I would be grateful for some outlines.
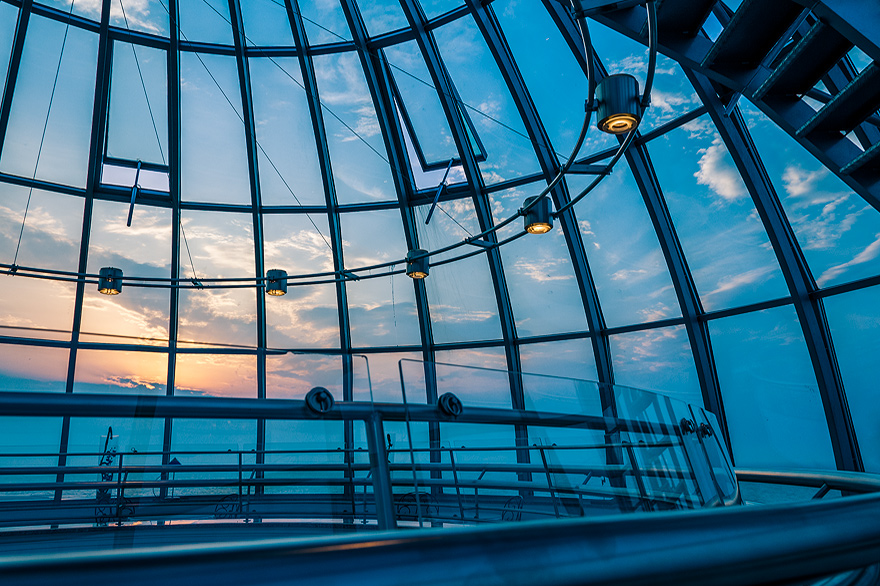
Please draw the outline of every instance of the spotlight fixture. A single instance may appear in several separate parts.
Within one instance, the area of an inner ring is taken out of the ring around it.
[[[612,134],[620,134],[629,132],[639,124],[641,117],[640,97],[637,78],[628,74],[616,74],[607,76],[597,85],[595,94],[598,105],[597,114],[597,125],[601,131]]]
[[[427,277],[429,273],[429,259],[427,251],[422,249],[415,249],[409,251],[406,256],[406,275],[414,279],[423,279]]]
[[[121,293],[123,273],[121,269],[112,267],[105,267],[100,269],[99,273],[98,288],[99,292],[106,295],[116,295]]]
[[[273,296],[282,296],[286,294],[288,286],[287,281],[287,272],[279,269],[273,269],[267,271],[266,293]]]
[[[552,228],[553,223],[551,209],[552,204],[550,198],[546,196],[535,196],[527,198],[524,202],[523,207],[529,209],[524,212],[524,218],[525,230],[531,234],[543,234],[549,232]],[[529,208],[530,204],[533,207]]]

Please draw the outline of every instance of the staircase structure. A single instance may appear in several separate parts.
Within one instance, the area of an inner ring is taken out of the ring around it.
[[[656,0],[660,52],[675,60],[695,75],[708,79],[730,114],[742,95],[747,98],[876,209],[880,210],[880,119],[880,69],[876,64],[880,57],[880,4],[855,0],[744,0],[734,12],[717,0]],[[647,15],[643,6],[598,1],[584,4],[583,10],[597,21],[637,41],[648,44]],[[873,61],[865,67],[857,70],[850,56],[857,49]],[[710,19],[721,26],[721,31],[714,39],[707,32]]]

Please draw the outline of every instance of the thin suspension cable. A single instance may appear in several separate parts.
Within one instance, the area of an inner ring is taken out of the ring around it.
[[[244,119],[242,115],[235,107],[231,100],[208,67],[198,52],[193,52],[224,98],[244,126]],[[253,140],[256,145],[266,158],[289,192],[299,206],[303,205],[274,162],[254,135]],[[305,213],[307,218],[324,242],[332,252],[332,246],[314,221],[309,213]],[[232,27],[232,23],[205,0],[202,1]],[[187,41],[186,35],[182,31],[178,22],[177,32]],[[160,0],[160,3],[167,12],[168,10]],[[248,41],[247,36],[243,34]],[[273,61],[276,66],[279,65]]]
[[[150,116],[156,139],[163,165],[166,165],[166,160],[162,146],[154,114],[151,105],[138,57],[136,52],[134,43],[130,43],[135,62]],[[119,0],[120,5],[124,21],[127,30],[131,30],[129,26],[123,3],[123,0]]]
[[[390,67],[402,73],[416,81],[432,89],[441,93],[457,104],[462,106],[469,110],[474,112],[508,130],[530,142],[535,146],[543,146],[527,135],[510,126],[498,119],[467,103],[454,95],[450,95],[443,91],[438,89],[430,82],[421,78],[410,72],[394,64],[389,60],[378,52],[374,52],[364,47],[364,51],[386,63]],[[304,20],[312,24],[345,42],[350,40],[312,20],[299,12],[299,16]],[[279,6],[284,7],[278,0],[269,0],[273,3]],[[564,158],[564,155],[554,151],[556,155]]]
[[[193,276],[193,281],[198,280],[197,274],[194,265],[193,260],[185,233],[185,230],[181,219],[179,223],[180,228],[183,238],[185,246],[191,265]]]
[[[66,25],[53,83],[46,115],[32,177],[32,182],[36,178],[46,135],[51,112],[60,72],[62,62],[70,25],[70,19],[68,19]],[[13,266],[16,265],[23,236],[23,232],[28,214],[34,188],[31,186],[28,192],[28,196],[13,261]],[[75,0],[71,0],[68,16],[71,15]]]

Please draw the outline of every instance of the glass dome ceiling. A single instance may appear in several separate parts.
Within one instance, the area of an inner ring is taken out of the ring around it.
[[[767,100],[751,103],[688,60],[659,55],[651,103],[632,145],[608,177],[558,218],[550,234],[522,236],[520,219],[475,242],[473,237],[513,216],[556,175],[578,138],[588,92],[586,66],[572,17],[556,0],[473,2],[399,0],[129,0],[1,1],[0,14],[0,79],[6,79],[0,113],[0,261],[6,274],[0,293],[0,374],[4,391],[299,398],[319,384],[342,400],[365,400],[352,381],[366,354],[376,401],[399,398],[397,361],[406,358],[577,377],[652,389],[704,406],[720,416],[737,465],[836,468],[880,472],[880,412],[873,383],[880,327],[880,228],[876,191],[828,164],[829,158],[792,134]],[[589,24],[599,73],[632,73],[644,87],[649,52],[611,18],[601,14]],[[155,421],[140,433],[154,450],[170,449],[176,441],[253,446],[268,441],[264,422],[209,433],[192,421]],[[27,432],[49,451],[93,444],[106,420],[4,419],[9,447]],[[550,192],[557,210],[583,191],[621,144],[592,126],[577,160],[582,172],[569,174]],[[820,111],[825,101],[875,65],[855,46],[799,102]],[[407,279],[403,259],[411,249],[435,250],[472,240],[432,258],[428,279]],[[513,378],[509,395],[461,396],[466,405],[523,407],[522,382]],[[94,284],[101,267],[119,267],[127,279],[120,295],[101,296]],[[848,134],[850,147],[866,151],[879,139],[876,122],[868,119]],[[719,2],[697,37],[713,41],[732,12]],[[265,296],[264,275],[282,268],[291,278],[286,296]],[[808,13],[794,28],[797,40],[817,21]]]

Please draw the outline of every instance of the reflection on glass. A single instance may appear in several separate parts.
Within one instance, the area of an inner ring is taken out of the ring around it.
[[[794,309],[788,306],[712,321],[709,325],[735,462],[739,467],[796,467],[836,469],[824,413],[809,355]]]
[[[865,349],[880,347],[877,328],[880,320],[880,289],[874,287],[824,299],[824,304],[834,343],[834,347],[846,391],[846,395],[866,471],[880,473],[880,427],[876,424],[880,418],[880,404],[877,400],[876,374],[880,369],[880,354]]]
[[[702,397],[694,363],[693,355],[685,327],[675,326],[621,334],[610,336],[610,341],[615,379],[616,384],[648,389],[680,400],[691,404],[702,405]]]

